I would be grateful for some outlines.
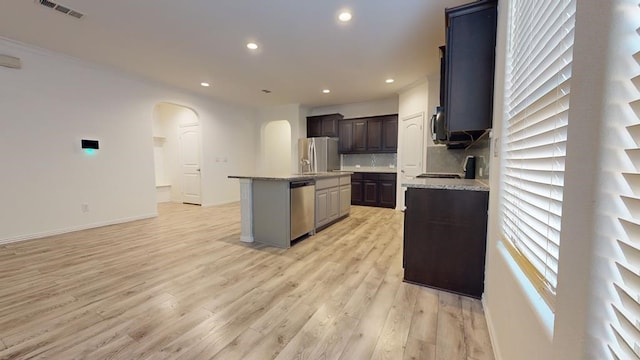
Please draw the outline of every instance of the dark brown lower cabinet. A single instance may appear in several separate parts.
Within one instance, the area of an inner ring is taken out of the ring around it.
[[[379,185],[379,204],[384,207],[388,207],[395,208],[396,202],[396,182],[380,181],[378,187]]]
[[[378,192],[379,196],[378,199],[379,206],[391,208],[395,208],[396,204],[396,174],[379,174],[378,187]]]
[[[377,206],[379,202],[378,197],[378,182],[374,180],[366,179],[363,182],[363,205],[370,206]]]
[[[357,178],[357,176],[355,179],[353,175],[352,174],[351,185],[351,204],[354,205],[362,205],[363,201],[363,186],[362,179],[361,177]]]
[[[351,182],[352,190],[352,205],[359,205],[391,208],[395,208],[396,204],[396,173],[369,173],[363,172],[352,174]]]
[[[442,189],[408,188],[405,194],[404,246],[403,251],[404,281],[411,282],[480,299],[484,289],[487,216],[489,192],[485,191],[477,191]]]

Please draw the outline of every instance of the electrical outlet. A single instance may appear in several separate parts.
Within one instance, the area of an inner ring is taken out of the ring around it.
[[[87,213],[85,212],[89,212],[89,204],[87,203],[83,203],[82,205],[81,203],[81,208],[82,212]]]

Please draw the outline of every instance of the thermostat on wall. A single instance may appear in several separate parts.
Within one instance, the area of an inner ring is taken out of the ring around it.
[[[93,150],[99,149],[99,144],[98,140],[92,140],[82,139],[81,141],[82,149],[95,149]]]

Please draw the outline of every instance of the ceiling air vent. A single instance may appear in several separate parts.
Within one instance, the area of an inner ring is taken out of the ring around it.
[[[81,13],[71,9],[65,6],[46,0],[36,0],[36,3],[38,3],[48,8],[54,9],[64,14],[69,15],[78,19],[82,18],[85,15]]]
[[[45,0],[40,0],[39,2],[40,4],[50,8],[54,8],[56,5],[55,3]]]
[[[65,14],[67,14],[72,10],[70,9],[60,5],[57,5],[54,9]]]
[[[75,17],[79,19],[83,17],[84,15],[81,13],[80,13],[72,10],[67,14],[74,17]]]

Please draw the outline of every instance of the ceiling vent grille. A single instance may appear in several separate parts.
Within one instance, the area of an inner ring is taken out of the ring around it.
[[[71,9],[65,6],[46,0],[36,0],[36,3],[38,3],[48,8],[57,10],[58,11],[64,14],[69,15],[78,19],[80,19],[85,15],[81,13]]]

